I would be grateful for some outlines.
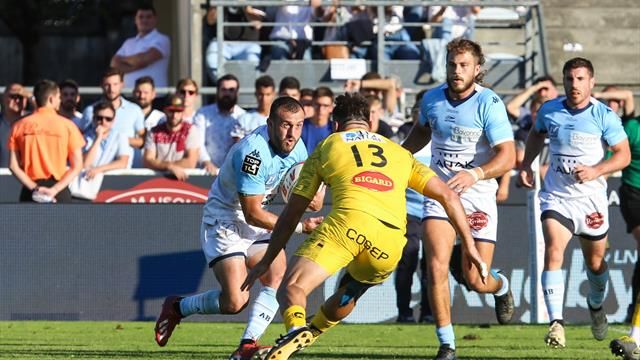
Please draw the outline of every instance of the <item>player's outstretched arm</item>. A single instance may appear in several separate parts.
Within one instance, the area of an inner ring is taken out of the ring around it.
[[[420,150],[427,145],[431,138],[431,129],[417,122],[415,122],[413,126],[402,145],[406,149],[412,153],[415,153]]]
[[[488,274],[488,270],[479,253],[475,246],[475,242],[472,236],[463,207],[458,195],[453,191],[439,178],[434,176],[428,181],[423,190],[423,194],[439,202],[443,206],[448,217],[462,241],[462,248],[478,271],[480,272],[483,284],[486,284],[486,278]]]
[[[260,278],[269,268],[271,264],[286,244],[298,226],[303,228],[298,230],[304,231],[315,224],[308,218],[304,223],[300,223],[300,219],[308,206],[311,200],[296,194],[292,194],[288,202],[276,222],[265,254],[261,260],[251,269],[241,287],[241,290],[248,291],[256,280]]]
[[[533,172],[531,166],[533,162],[543,148],[546,135],[537,131],[533,127],[530,131],[526,141],[525,154],[521,166],[519,174],[519,183],[524,186],[530,188],[534,186]]]

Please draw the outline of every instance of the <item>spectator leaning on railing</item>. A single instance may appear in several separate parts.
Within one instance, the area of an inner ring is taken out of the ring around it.
[[[34,113],[19,120],[13,125],[8,146],[10,153],[10,162],[9,167],[13,174],[23,186],[19,198],[20,202],[71,202],[71,194],[67,187],[70,181],[76,177],[82,168],[82,148],[85,142],[80,132],[72,122],[56,113],[60,105],[60,91],[57,84],[49,80],[41,80],[34,86],[34,94],[37,107]]]

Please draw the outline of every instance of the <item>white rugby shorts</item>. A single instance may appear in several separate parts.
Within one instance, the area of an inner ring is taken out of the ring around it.
[[[550,193],[544,192],[540,192],[541,221],[551,217],[559,222],[575,235],[591,240],[600,240],[606,236],[609,228],[608,209],[608,201],[605,193],[598,193],[580,197],[572,198],[560,198]]]
[[[497,212],[496,197],[495,193],[476,193],[470,194],[464,193],[459,197],[464,208],[471,230],[471,234],[476,241],[490,242],[495,243],[497,238],[497,225],[498,219]],[[423,221],[430,219],[438,219],[449,220],[449,219],[443,207],[438,201],[425,197]]]
[[[255,243],[268,243],[271,232],[265,229],[251,226],[240,220],[215,220],[213,224],[202,223],[200,234],[201,245],[209,267],[213,267],[217,261],[234,256],[241,256],[246,257],[249,247]]]

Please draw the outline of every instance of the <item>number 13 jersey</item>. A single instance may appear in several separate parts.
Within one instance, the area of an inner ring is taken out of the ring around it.
[[[361,211],[387,223],[402,229],[406,226],[406,203],[405,190],[409,187],[421,193],[425,185],[435,174],[430,168],[420,163],[406,150],[399,145],[380,135],[362,130],[350,130],[332,134],[320,143],[305,162],[298,181],[292,192],[310,199],[313,198],[322,181],[330,188],[332,196],[332,211],[349,210]]]

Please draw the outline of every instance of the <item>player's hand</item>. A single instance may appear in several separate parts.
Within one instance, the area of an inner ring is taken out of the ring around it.
[[[48,196],[53,200],[50,202],[54,203],[57,202],[56,196],[58,192],[53,189],[54,188],[48,187],[42,187],[42,186],[38,188],[38,193]]]
[[[252,287],[256,280],[257,280],[268,271],[270,264],[268,264],[263,261],[259,261],[248,273],[246,278],[241,286],[241,291],[249,291]]]
[[[456,193],[461,194],[472,186],[476,183],[476,179],[470,172],[465,170],[461,170],[452,177],[447,182],[448,187]]]
[[[483,260],[475,246],[476,245],[470,245],[466,246],[464,241],[463,243],[463,251],[466,255],[469,260],[477,269],[481,277],[482,283],[486,285],[486,281],[488,276],[488,268],[486,264]]]
[[[326,186],[323,182],[312,200],[307,208],[308,211],[316,212],[321,210],[323,205],[325,195],[326,191]]]
[[[574,175],[577,182],[582,183],[590,181],[596,179],[599,175],[597,171],[594,167],[580,164],[574,168]]]
[[[179,166],[173,165],[168,170],[173,174],[174,174],[177,179],[181,181],[185,181],[188,177],[188,175],[185,170],[185,169]]]
[[[529,165],[528,167],[524,167],[519,171],[518,184],[525,187],[529,188],[533,188],[534,184],[534,176],[533,171]]]
[[[315,228],[321,224],[324,219],[325,218],[321,216],[319,217],[313,217],[305,219],[302,223],[303,223],[303,232],[307,234],[310,234]]]

